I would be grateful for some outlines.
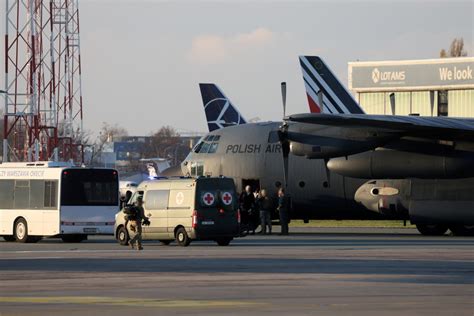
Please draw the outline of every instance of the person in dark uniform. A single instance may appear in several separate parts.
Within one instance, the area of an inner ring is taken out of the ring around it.
[[[256,212],[255,207],[255,197],[251,189],[250,185],[245,186],[245,191],[242,192],[239,199],[240,205],[241,217],[242,223],[248,232],[252,231],[252,234],[255,234],[255,229],[259,224],[255,225],[254,217]]]
[[[128,191],[127,191],[125,195],[120,198],[120,205],[121,203],[120,208],[122,209],[126,206],[132,195],[132,192]]]
[[[127,226],[130,238],[129,244],[132,249],[143,250],[142,243],[142,220],[144,225],[149,225],[150,222],[144,213],[143,202],[143,196],[138,196],[136,201],[136,205],[133,206],[124,212],[128,215],[129,220]]]
[[[277,209],[279,213],[279,216],[281,228],[281,234],[279,235],[288,235],[289,233],[288,223],[289,221],[289,202],[288,198],[285,194],[285,190],[281,187],[278,191],[278,205]]]
[[[260,196],[258,200],[258,205],[260,213],[260,220],[262,229],[260,233],[263,234],[267,234],[267,226],[268,228],[268,234],[272,235],[271,234],[272,230],[271,217],[271,213],[273,204],[271,199],[267,196],[266,190],[262,189],[260,192]]]

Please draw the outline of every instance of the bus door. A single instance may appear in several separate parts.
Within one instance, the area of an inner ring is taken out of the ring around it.
[[[35,189],[35,181],[31,181],[31,192],[37,191],[37,195],[42,195],[39,200],[43,201],[42,205],[43,229],[43,235],[49,236],[50,235],[56,235],[61,233],[60,228],[60,214],[58,206],[59,195],[58,188],[58,180],[47,180],[45,181],[38,181],[41,182],[39,187]]]

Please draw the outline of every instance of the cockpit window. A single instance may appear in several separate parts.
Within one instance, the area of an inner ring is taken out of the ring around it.
[[[207,153],[217,153],[218,143],[220,139],[220,135],[208,135],[200,140],[193,150],[194,153],[206,154]]]
[[[200,147],[199,153],[208,153],[209,147],[210,147],[210,143],[206,142],[204,142],[201,148]]]
[[[215,153],[217,150],[218,144],[217,142],[213,142],[210,146],[208,153]]]
[[[195,146],[193,150],[195,153],[199,153],[201,148],[203,144],[202,140],[201,142],[200,142]]]

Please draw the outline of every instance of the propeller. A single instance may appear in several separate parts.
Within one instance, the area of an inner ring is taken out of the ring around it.
[[[284,176],[284,187],[287,188],[288,174],[288,158],[290,150],[290,144],[288,140],[288,126],[284,119],[286,115],[286,82],[282,82],[281,85],[282,102],[283,108],[283,123],[280,127],[280,129],[278,132],[279,139],[282,149],[283,158]]]
[[[331,178],[330,176],[331,174],[329,169],[328,166],[329,159],[324,159],[324,165],[326,176],[327,187],[329,188],[331,185]]]
[[[286,82],[281,82],[281,91],[282,97],[283,113],[283,117],[287,116],[286,115]]]

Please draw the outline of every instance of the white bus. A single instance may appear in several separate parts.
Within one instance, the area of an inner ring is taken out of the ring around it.
[[[118,176],[117,171],[112,169],[87,168],[75,167],[69,164],[53,162],[33,162],[31,163],[0,163],[0,234],[6,241],[31,242],[39,241],[43,237],[60,237],[66,242],[79,242],[86,239],[88,234],[108,234],[113,235],[115,216],[119,207],[119,199]]]

